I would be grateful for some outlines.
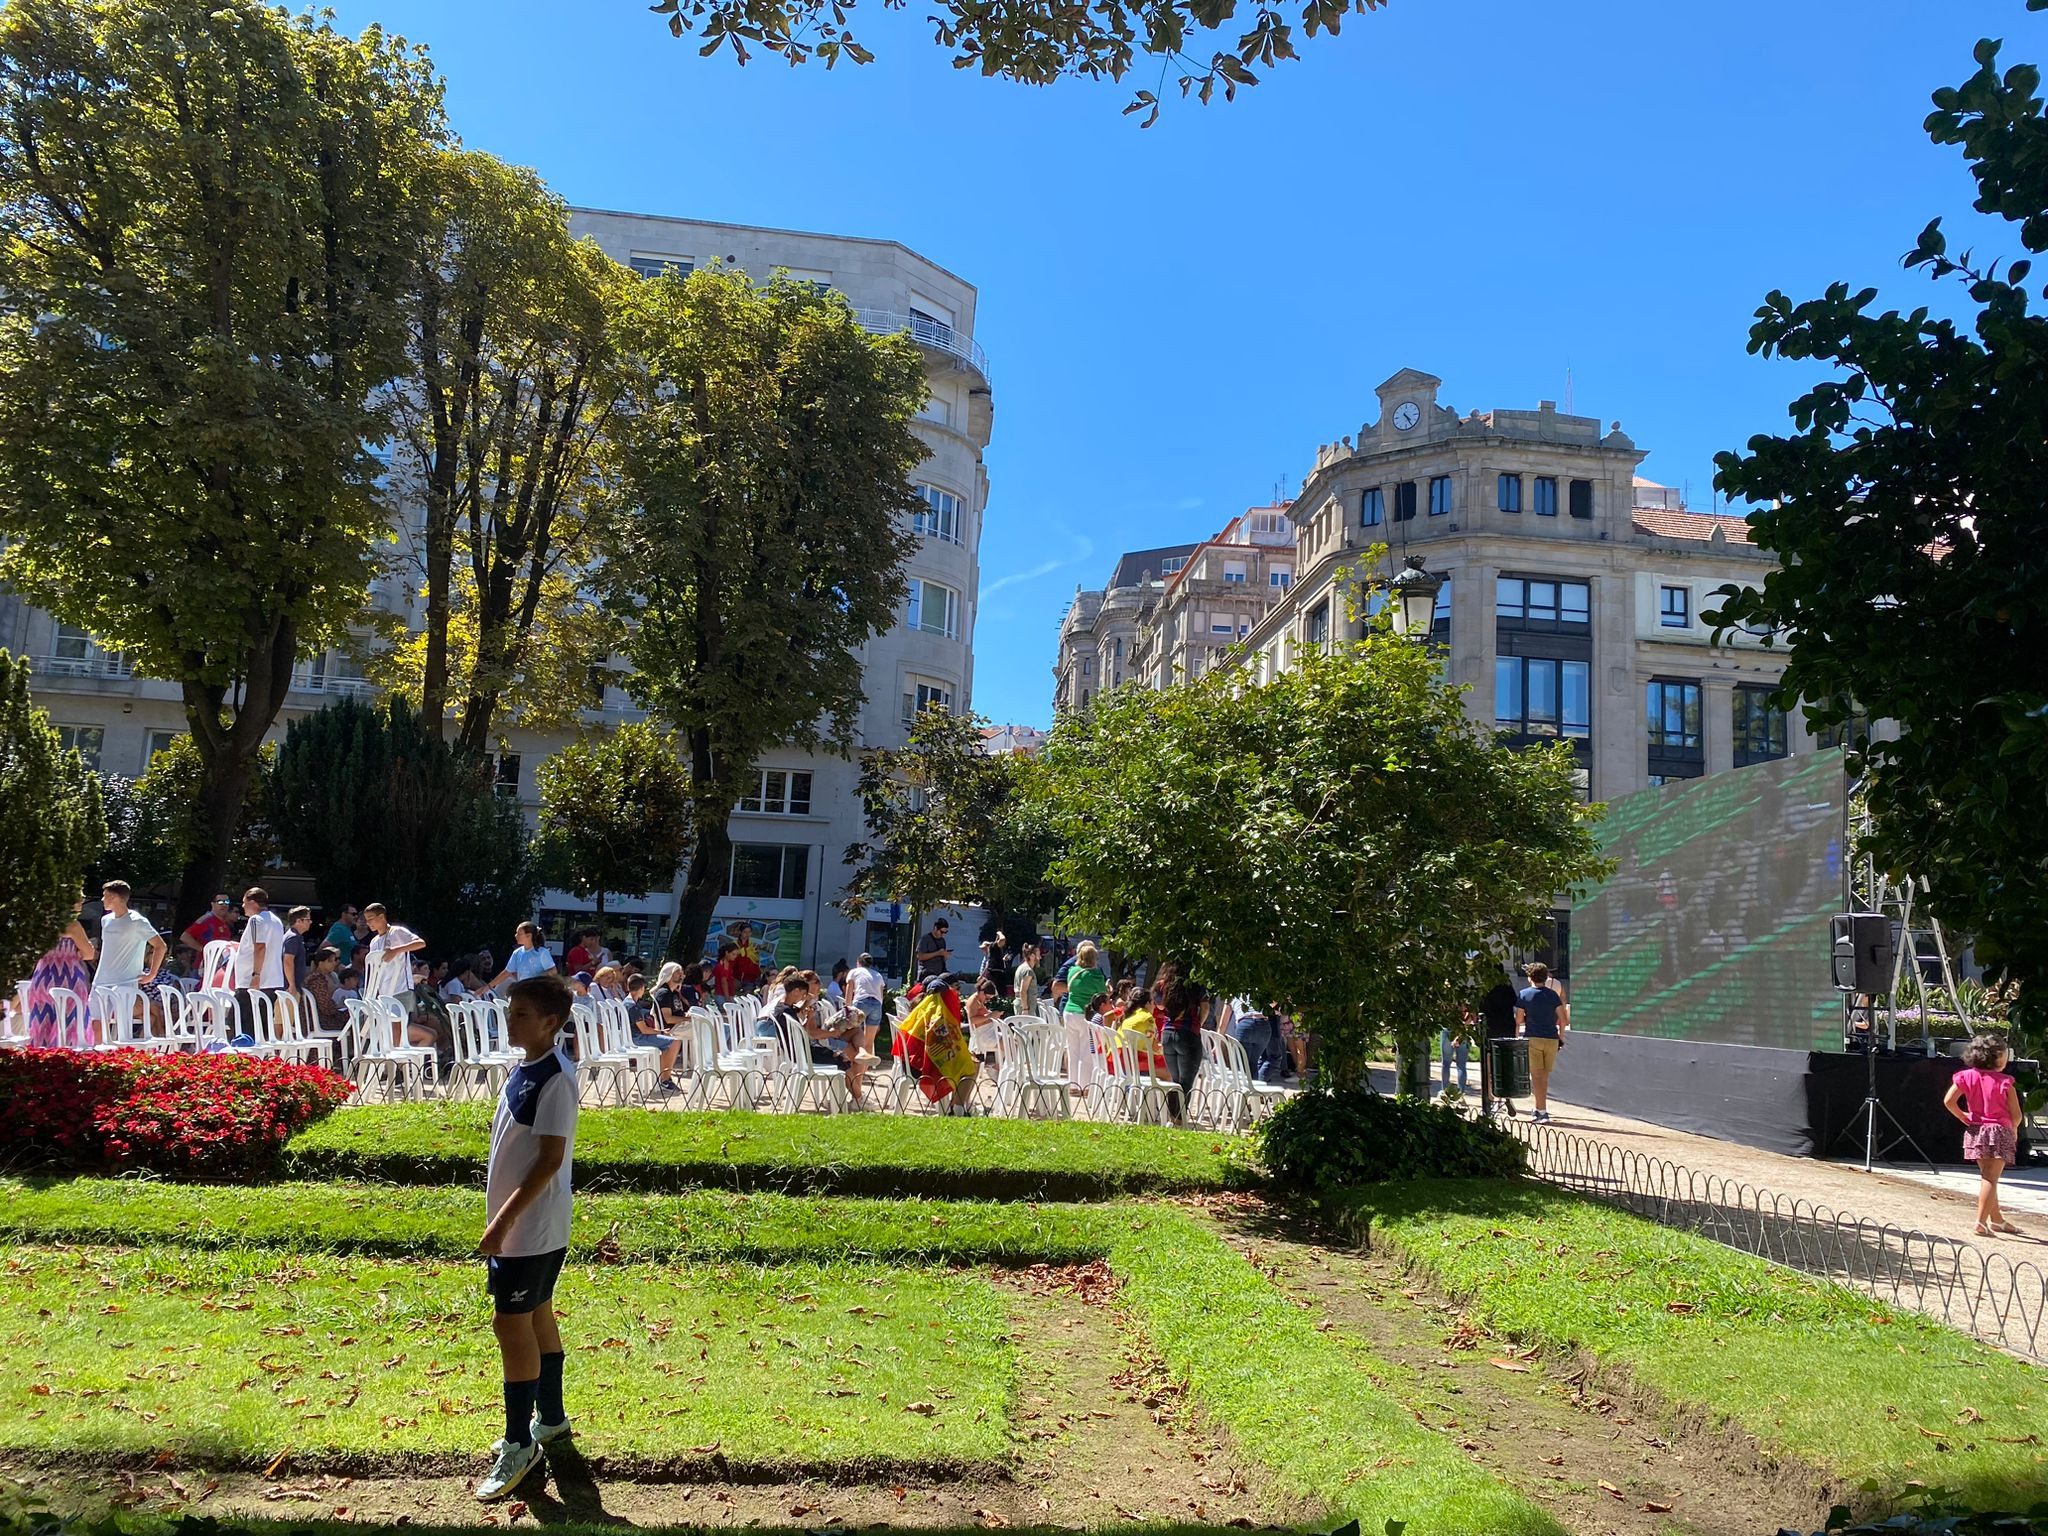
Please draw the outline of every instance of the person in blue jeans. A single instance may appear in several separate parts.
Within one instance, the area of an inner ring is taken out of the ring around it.
[[[1254,1011],[1247,1000],[1244,1007],[1238,1012],[1231,1026],[1231,1034],[1244,1049],[1254,1078],[1261,1083],[1279,1083],[1286,1054],[1283,1028],[1277,1006],[1269,1002],[1262,1010]]]
[[[1441,1096],[1449,1091],[1455,1064],[1456,1085],[1461,1097],[1468,1092],[1468,1066],[1472,1034],[1474,1030],[1473,1020],[1469,1009],[1461,1009],[1461,1022],[1457,1028],[1446,1028],[1440,1031]]]

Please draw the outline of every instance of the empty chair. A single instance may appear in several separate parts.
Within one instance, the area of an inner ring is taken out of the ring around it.
[[[757,1048],[733,1049],[727,1044],[724,1019],[711,1009],[700,1007],[688,1011],[688,1048],[693,1074],[685,1107],[753,1109],[765,1083],[766,1057]]]
[[[173,1043],[154,1030],[149,999],[138,987],[95,987],[92,996],[92,1007],[97,1018],[102,1021],[103,1038],[108,1045],[161,1050],[175,1049]]]
[[[997,1091],[998,1112],[1027,1117],[1039,1111],[1049,1112],[1053,1118],[1070,1118],[1069,1089],[1070,1081],[1065,1064],[1065,1027],[1048,1023],[1017,1022],[1009,1029],[999,1061]]]

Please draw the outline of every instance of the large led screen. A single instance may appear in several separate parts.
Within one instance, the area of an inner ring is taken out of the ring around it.
[[[1841,753],[1828,750],[1635,793],[1610,803],[1600,836],[1617,873],[1574,905],[1570,929],[1572,1027],[1591,1031],[1806,1050],[1840,1048],[1840,1007],[1829,970],[1829,917],[1841,909],[1845,782]]]

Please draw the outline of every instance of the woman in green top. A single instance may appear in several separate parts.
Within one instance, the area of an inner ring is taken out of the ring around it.
[[[1100,953],[1093,942],[1084,940],[1079,945],[1066,979],[1068,987],[1063,1006],[1062,1018],[1067,1034],[1069,1080],[1075,1089],[1083,1091],[1092,1083],[1095,1065],[1090,1024],[1085,1014],[1089,1004],[1107,990],[1107,981],[1099,967]]]

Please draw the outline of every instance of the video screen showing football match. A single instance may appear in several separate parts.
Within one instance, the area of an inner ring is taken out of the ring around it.
[[[1575,903],[1571,923],[1573,1028],[1601,1032],[1804,1050],[1839,1049],[1841,1010],[1829,973],[1829,918],[1842,908],[1845,777],[1839,750],[1756,765],[1688,783],[1651,788],[1611,802],[1600,833],[1616,874]]]

